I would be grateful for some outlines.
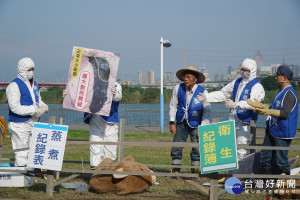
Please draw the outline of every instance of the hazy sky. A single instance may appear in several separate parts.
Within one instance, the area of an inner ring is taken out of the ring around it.
[[[173,45],[169,48],[164,48],[164,72],[175,72],[184,67],[184,47],[185,51],[186,64],[195,66],[199,69],[205,65],[211,77],[217,73],[227,74],[227,66],[232,65],[235,69],[246,57],[253,58],[257,50],[261,50],[266,65],[282,63],[283,59],[288,63],[300,65],[300,1],[296,0],[175,0],[80,0],[47,0],[0,0],[0,62],[1,72],[0,81],[11,81],[17,74],[17,61],[24,57],[31,57],[36,65],[35,72],[40,82],[44,81],[49,82],[66,81],[68,73],[73,46],[77,46],[108,51],[120,54],[118,77],[137,80],[137,71],[155,71],[155,80],[160,78],[160,37],[170,40]]]

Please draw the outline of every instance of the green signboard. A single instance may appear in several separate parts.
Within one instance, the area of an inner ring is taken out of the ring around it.
[[[227,121],[206,125],[202,125],[198,127],[199,137],[200,160],[201,164],[200,168],[202,174],[215,172],[228,170],[233,169],[237,169],[238,167],[237,152],[236,143],[235,128],[235,124],[233,120],[229,120],[231,121]]]

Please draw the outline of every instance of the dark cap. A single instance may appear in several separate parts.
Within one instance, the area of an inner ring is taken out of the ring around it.
[[[277,70],[276,74],[277,76],[280,75],[285,76],[290,80],[294,79],[293,78],[293,72],[289,66],[285,65],[280,65]]]

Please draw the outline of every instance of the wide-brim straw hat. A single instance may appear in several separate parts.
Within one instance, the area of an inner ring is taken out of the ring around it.
[[[205,76],[194,67],[193,66],[189,66],[189,67],[182,69],[178,70],[176,73],[176,75],[179,80],[183,81],[183,78],[182,78],[185,73],[189,72],[194,75],[195,75],[196,79],[197,77],[197,82],[195,83],[201,83],[205,81]]]

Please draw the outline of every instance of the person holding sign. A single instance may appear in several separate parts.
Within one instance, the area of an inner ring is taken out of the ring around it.
[[[261,85],[256,77],[257,66],[256,61],[248,58],[246,58],[243,62],[241,66],[241,77],[234,80],[221,89],[221,91],[217,91],[206,94],[199,94],[197,98],[199,101],[218,102],[225,102],[225,106],[230,109],[229,120],[235,120],[236,138],[238,144],[250,144],[250,121],[253,120],[257,121],[258,115],[253,112],[253,107],[247,103],[247,98],[252,100],[256,99],[261,102],[265,96],[265,92],[263,86]],[[240,160],[251,152],[247,149],[238,149],[237,152],[238,159]]]
[[[48,107],[42,100],[40,95],[39,88],[38,84],[33,79],[35,66],[33,61],[29,58],[22,58],[18,63],[18,75],[8,86],[6,90],[6,94],[8,102],[9,108],[8,128],[12,135],[11,136],[12,145],[13,149],[28,148],[33,128],[33,124],[38,121],[39,117],[43,115],[46,112],[48,112]],[[28,149],[27,150],[15,152],[15,166],[26,166],[28,158]]]
[[[197,100],[197,94],[202,93],[208,93],[204,88],[197,84],[205,81],[205,76],[201,72],[197,71],[195,67],[191,66],[177,71],[176,75],[179,80],[183,81],[183,83],[176,85],[173,92],[170,104],[170,132],[174,134],[173,142],[186,142],[189,134],[191,142],[198,142],[198,125],[204,125],[209,124],[210,112],[210,104],[205,101],[201,102]],[[182,153],[183,147],[172,147],[171,151],[172,165],[178,166],[182,164]],[[193,147],[190,154],[192,166],[200,166],[200,159],[199,148]],[[176,167],[170,169],[172,173],[180,172],[180,168]],[[196,173],[198,172],[197,168],[192,168],[192,173]]]
[[[249,105],[255,107],[254,113],[255,112],[262,115],[267,115],[267,126],[265,131],[265,135],[263,145],[266,146],[270,146],[289,147],[296,134],[297,123],[298,115],[298,98],[296,93],[291,84],[291,81],[293,77],[293,71],[287,65],[282,65],[278,67],[276,74],[276,82],[280,89],[277,93],[271,105],[262,104],[255,99],[255,101],[248,100]],[[288,161],[288,150],[262,150],[260,154],[260,165],[262,174],[279,174],[283,173],[290,176],[290,165]],[[276,167],[272,166],[272,161],[275,161]]]
[[[122,98],[122,88],[120,84],[116,82],[114,87],[111,88],[111,93],[112,91],[113,96],[110,113],[109,117],[105,116],[88,113],[84,113],[84,122],[89,124],[90,135],[89,142],[118,142],[118,109],[119,103]],[[102,160],[106,158],[110,158],[114,161],[117,156],[117,145],[98,145],[94,144],[90,146],[90,161],[91,169],[94,170],[99,164]]]

